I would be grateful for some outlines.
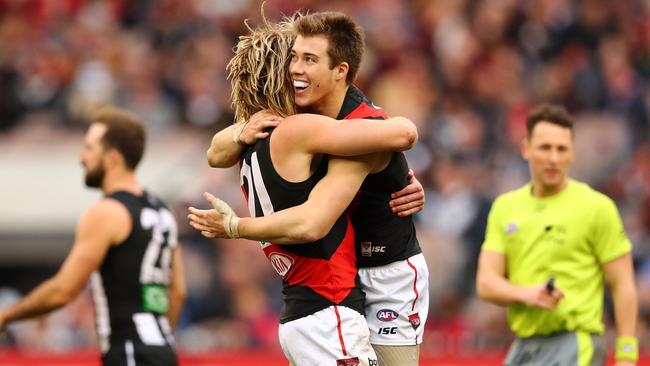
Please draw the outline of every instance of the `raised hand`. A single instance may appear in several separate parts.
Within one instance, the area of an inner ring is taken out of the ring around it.
[[[250,117],[249,121],[242,126],[239,132],[239,141],[244,144],[249,145],[253,145],[257,140],[266,138],[269,134],[268,132],[264,132],[264,130],[271,127],[275,127],[284,119],[270,110],[263,110],[258,112],[257,112]]]
[[[192,207],[189,207],[190,214],[187,216],[190,226],[201,232],[202,235],[209,238],[239,238],[238,227],[239,219],[231,208],[223,201],[213,196],[213,195],[205,191],[204,198],[213,205],[213,210],[203,210]]]

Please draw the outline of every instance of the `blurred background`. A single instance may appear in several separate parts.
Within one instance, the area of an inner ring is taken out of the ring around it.
[[[650,0],[360,0],[354,1],[266,0],[266,16],[275,21],[298,10],[338,10],[350,15],[365,28],[367,47],[357,85],[391,115],[407,116],[419,126],[420,142],[406,157],[425,187],[427,200],[424,210],[416,216],[419,240],[430,267],[431,305],[422,352],[425,357],[464,354],[502,354],[511,340],[503,309],[477,300],[474,289],[475,268],[489,209],[494,196],[528,182],[528,168],[518,153],[528,111],[539,102],[563,103],[576,118],[576,160],[571,174],[615,199],[633,244],[640,303],[639,335],[642,350],[650,351],[650,88]],[[56,271],[71,247],[77,217],[100,193],[86,189],[78,157],[89,111],[111,103],[138,113],[146,123],[149,144],[138,174],[142,182],[172,205],[179,221],[189,293],[177,334],[178,348],[186,355],[243,351],[278,352],[277,314],[281,304],[281,283],[255,242],[208,240],[198,235],[186,224],[187,205],[205,207],[200,194],[206,189],[246,213],[235,169],[209,169],[204,155],[212,135],[232,122],[225,66],[239,35],[246,33],[243,20],[259,21],[260,0],[0,0],[0,306],[10,303]],[[42,319],[12,325],[10,334],[0,335],[0,351],[12,349],[58,353],[96,348],[91,298],[86,293],[70,306]],[[608,337],[613,340],[611,310],[608,305]]]

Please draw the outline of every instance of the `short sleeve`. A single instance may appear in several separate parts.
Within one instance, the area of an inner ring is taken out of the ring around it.
[[[502,225],[502,213],[503,199],[497,198],[493,203],[489,213],[485,237],[485,239],[482,245],[481,249],[495,251],[501,253],[505,253],[505,244],[504,231]]]
[[[591,242],[594,252],[600,263],[605,263],[621,256],[631,251],[632,247],[631,243],[624,229],[621,218],[613,201],[606,196],[602,196],[602,201],[595,211],[593,234]]]

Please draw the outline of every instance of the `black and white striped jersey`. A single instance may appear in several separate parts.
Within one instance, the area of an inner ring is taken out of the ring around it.
[[[168,288],[171,278],[173,249],[177,244],[177,224],[172,214],[161,200],[145,191],[140,197],[124,191],[119,191],[106,196],[121,203],[128,209],[132,222],[132,230],[124,242],[110,247],[100,268],[92,275],[91,282],[95,309],[97,334],[103,355],[113,346],[120,347],[126,341],[147,346],[168,346],[173,344],[171,330],[165,314],[169,306]]]

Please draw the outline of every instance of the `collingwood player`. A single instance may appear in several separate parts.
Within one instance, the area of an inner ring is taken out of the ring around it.
[[[13,321],[35,317],[51,312],[73,301],[91,278],[96,320],[96,328],[104,365],[177,365],[172,335],[185,295],[185,287],[175,219],[162,201],[142,188],[135,178],[134,171],[143,154],[145,142],[145,132],[137,117],[123,110],[111,108],[101,111],[93,120],[86,134],[80,160],[86,172],[85,182],[88,187],[101,189],[105,196],[90,206],[82,215],[77,226],[75,244],[57,274],[41,284],[13,306],[0,310],[0,330]]]

